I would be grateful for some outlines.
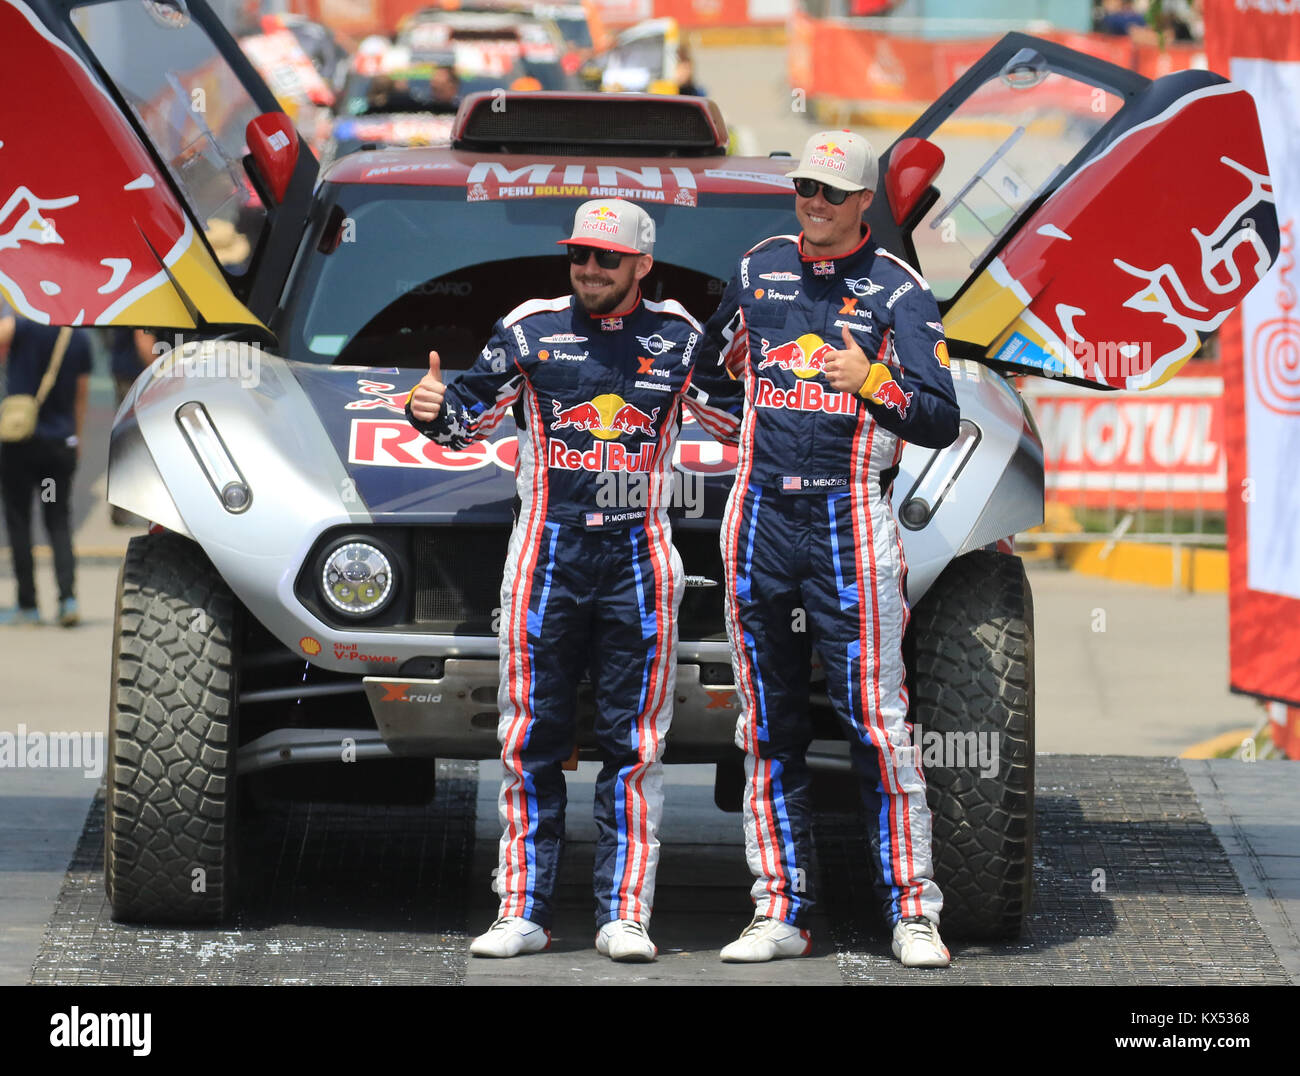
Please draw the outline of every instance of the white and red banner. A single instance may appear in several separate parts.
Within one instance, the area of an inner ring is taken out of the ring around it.
[[[1300,229],[1300,131],[1296,125],[1296,102],[1300,100],[1300,0],[1206,0],[1205,9],[1208,66],[1247,89],[1255,98],[1273,182],[1282,247],[1277,264],[1221,329],[1228,472],[1228,529],[1231,687],[1236,690],[1300,706],[1300,485],[1295,478],[1300,455],[1300,274],[1297,270],[1297,233]]]
[[[1218,363],[1196,361],[1168,383],[1141,393],[1107,393],[1040,378],[1025,378],[1022,391],[1036,420],[1043,443],[1046,497],[1076,506],[1119,509],[1224,511],[1226,476],[1222,398],[1223,384]]]

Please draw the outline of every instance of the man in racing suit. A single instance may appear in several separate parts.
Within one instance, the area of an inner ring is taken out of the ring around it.
[[[723,960],[752,961],[807,954],[810,858],[808,767],[810,642],[824,666],[828,696],[846,729],[869,818],[880,895],[894,932],[893,952],[907,965],[941,966],[949,962],[937,930],[942,896],[931,877],[930,816],[910,727],[901,647],[908,617],[903,553],[888,493],[905,441],[939,449],[955,440],[959,416],[940,316],[929,286],[911,267],[874,245],[861,219],[876,186],[877,162],[865,138],[830,130],[812,136],[794,173],[801,236],[772,236],[746,253],[706,330],[700,374],[721,354],[746,387],[737,476],[724,518],[721,539],[727,584],[726,617],[742,710],[736,742],[746,753],[745,845],[754,883],[755,920],[722,954]]]
[[[733,441],[738,432],[740,388],[723,374],[718,385],[728,409],[715,406],[691,381],[703,329],[679,303],[643,300],[638,283],[651,268],[655,225],[641,207],[615,198],[581,204],[568,243],[574,296],[528,301],[501,319],[474,367],[451,385],[442,384],[437,352],[430,353],[430,371],[410,395],[406,414],[416,428],[438,443],[459,448],[487,435],[519,400],[524,418],[519,440],[517,484],[521,507],[510,541],[501,594],[499,729],[505,774],[500,793],[499,918],[470,948],[478,956],[508,957],[547,948],[565,821],[566,792],[561,766],[575,748],[575,687],[589,666],[597,713],[594,731],[604,760],[595,789],[597,949],[615,960],[649,961],[657,954],[646,932],[653,903],[662,799],[661,756],[674,702],[678,610],[685,583],[680,559],[671,542],[668,508],[673,484],[673,450],[684,400],[706,430]]]

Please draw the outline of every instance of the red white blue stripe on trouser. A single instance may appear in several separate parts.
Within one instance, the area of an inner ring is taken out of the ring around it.
[[[777,490],[737,485],[729,502],[721,537],[727,574],[726,613],[742,710],[737,726],[737,743],[746,753],[745,839],[748,862],[756,880],[751,892],[759,914],[805,926],[811,906],[810,778],[804,755],[812,733],[808,713],[811,646],[815,646],[825,668],[827,693],[845,730],[871,827],[869,835],[879,894],[888,922],[920,915],[938,922],[943,899],[931,876],[931,823],[923,779],[912,743],[901,645],[908,615],[903,588],[905,562],[889,502],[865,489],[828,494],[786,495]]]
[[[502,590],[500,717],[498,732],[505,772],[498,801],[502,835],[496,884],[501,916],[520,916],[549,928],[565,828],[566,789],[562,766],[575,744],[575,693],[582,672],[589,667],[596,705],[595,736],[604,761],[595,786],[596,850],[594,876],[597,927],[616,918],[650,922],[659,849],[657,833],[662,810],[662,750],[671,719],[676,670],[676,620],[685,581],[680,560],[671,544],[666,516],[628,529],[589,531],[524,516],[512,536]]]

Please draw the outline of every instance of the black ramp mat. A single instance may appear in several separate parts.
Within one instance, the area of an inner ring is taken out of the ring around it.
[[[890,957],[887,937],[873,918],[875,903],[862,818],[851,814],[820,813],[813,822],[823,881],[823,910],[831,920],[842,979],[847,983],[1129,985],[1152,984],[1284,984],[1291,982],[1255,917],[1223,849],[1207,823],[1182,769],[1174,759],[1126,757],[1039,756],[1036,762],[1036,832],[1033,911],[1018,943],[995,945],[948,943],[955,959],[950,969],[905,969]]]
[[[1034,907],[1021,940],[1000,946],[954,943],[951,969],[904,969],[889,956],[888,938],[879,928],[861,817],[822,810],[815,815],[820,907],[836,949],[840,977],[848,984],[1283,984],[1289,981],[1175,759],[1040,755],[1038,761]],[[245,822],[244,910],[229,930],[198,930],[118,925],[110,921],[102,877],[102,802],[93,808],[32,973],[35,983],[282,983],[359,984],[464,982],[468,957],[465,909],[475,908],[475,929],[482,929],[484,876],[471,879],[476,784],[474,763],[443,762],[435,803],[421,808],[289,805]],[[718,947],[717,919],[701,908],[683,918],[682,949],[706,951]],[[701,845],[697,852],[710,864],[729,864],[739,848]],[[692,981],[689,966],[678,980],[669,953],[656,966],[656,982]],[[520,962],[518,982],[529,982],[527,962]],[[585,920],[590,883],[581,879]]]
[[[103,791],[94,803],[33,969],[33,984],[456,984],[463,982],[469,952],[464,912],[474,833],[477,763],[440,761],[436,799],[426,807],[364,807],[281,803],[242,824],[242,908],[228,929],[191,929],[114,924],[111,919],[103,882]]]

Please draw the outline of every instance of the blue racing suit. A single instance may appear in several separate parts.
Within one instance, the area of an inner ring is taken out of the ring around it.
[[[800,237],[777,235],[745,254],[705,332],[700,372],[713,370],[718,355],[745,384],[745,405],[739,440],[737,476],[724,517],[721,540],[727,587],[726,620],[742,710],[736,742],[746,753],[745,839],[757,913],[804,926],[812,902],[806,886],[810,863],[809,777],[804,754],[812,732],[808,717],[811,647],[824,665],[827,693],[847,735],[872,827],[870,838],[888,922],[920,915],[937,922],[943,898],[931,877],[930,820],[924,781],[910,737],[902,644],[908,618],[904,555],[888,493],[905,440],[938,449],[955,440],[959,416],[940,316],[930,288],[917,273],[864,237],[858,247],[839,259],[804,256]],[[860,394],[835,391],[821,371],[829,351],[842,350],[844,326],[874,363]]]
[[[499,728],[505,774],[498,801],[502,829],[497,880],[501,916],[520,916],[549,928],[565,825],[565,784],[561,766],[575,747],[575,686],[589,667],[597,711],[595,732],[604,762],[596,784],[597,843],[594,884],[598,926],[619,918],[649,923],[653,900],[662,799],[661,756],[672,713],[676,673],[676,618],[685,585],[681,561],[671,542],[668,512],[673,485],[673,457],[683,400],[708,432],[734,441],[740,409],[740,387],[725,376],[718,379],[719,403],[691,383],[703,329],[676,301],[648,302],[639,296],[620,314],[592,318],[572,296],[526,302],[495,324],[491,339],[472,368],[447,388],[443,406],[432,424],[416,422],[407,404],[407,418],[430,439],[457,449],[486,436],[519,401],[524,417],[516,469],[521,508],[512,533],[501,592]]]

